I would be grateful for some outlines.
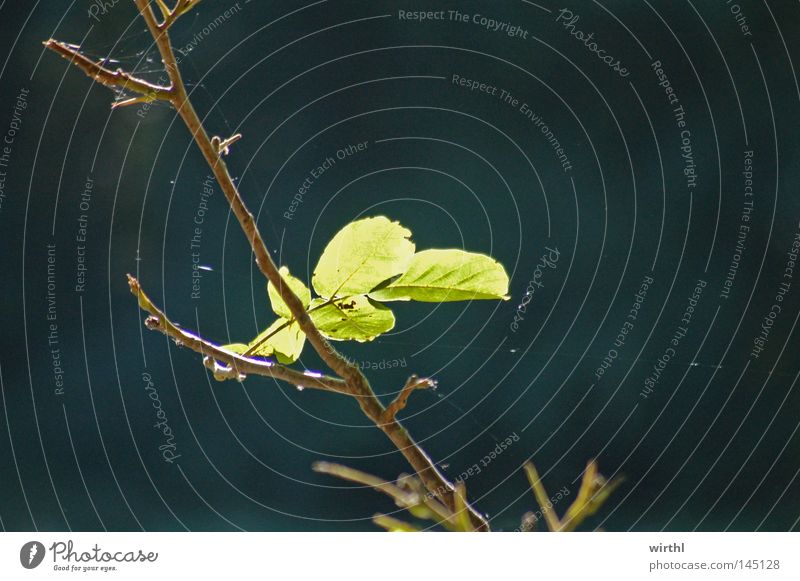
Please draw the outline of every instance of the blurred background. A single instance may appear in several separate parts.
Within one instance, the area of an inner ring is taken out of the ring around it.
[[[476,466],[465,482],[470,498],[499,530],[513,530],[535,502],[520,466],[532,458],[551,495],[566,487],[574,499],[586,461],[597,457],[602,474],[626,480],[586,530],[793,530],[800,520],[798,350],[800,212],[798,154],[800,9],[793,3],[579,1],[319,2],[205,0],[172,28],[172,39],[193,101],[211,135],[244,134],[226,160],[277,261],[308,282],[322,249],[338,229],[360,216],[387,215],[412,230],[418,249],[455,247],[490,254],[505,265],[511,277],[511,301],[395,305],[396,329],[369,344],[341,343],[344,354],[362,363],[377,393],[388,402],[411,373],[436,377],[439,390],[416,393],[400,418],[452,480]],[[4,530],[375,530],[371,516],[397,509],[380,494],[311,472],[314,460],[337,461],[392,480],[410,467],[351,399],[254,378],[217,384],[196,355],[145,329],[124,275],[132,272],[174,321],[218,343],[247,341],[274,320],[246,241],[185,127],[164,103],[109,109],[117,96],[41,46],[50,37],[81,46],[82,53],[155,82],[167,82],[163,66],[132,1],[0,2],[0,232],[3,302],[0,312],[0,524]],[[297,367],[325,371],[318,357],[307,347]],[[492,457],[499,441],[514,442]]]

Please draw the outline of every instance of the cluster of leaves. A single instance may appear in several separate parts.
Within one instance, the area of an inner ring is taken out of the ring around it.
[[[341,465],[319,461],[314,466],[315,471],[368,486],[391,497],[398,507],[406,510],[416,519],[433,523],[427,527],[438,526],[450,532],[473,532],[475,528],[469,516],[464,482],[456,482],[454,498],[456,507],[452,510],[433,494],[427,491],[417,477],[403,474],[394,482],[387,482],[375,476]],[[560,519],[553,510],[553,502],[547,493],[533,464],[529,462],[525,464],[524,468],[532,490],[549,531],[554,532],[565,532],[574,531],[588,518],[596,513],[604,504],[623,480],[620,476],[609,481],[599,473],[596,461],[592,460],[587,464],[577,496]],[[372,518],[375,524],[391,532],[416,532],[424,529],[419,526],[385,514],[377,514]],[[535,530],[538,517],[531,511],[523,517],[520,531],[529,532]]]
[[[312,286],[317,296],[313,297],[310,289],[284,266],[280,269],[283,279],[299,298],[313,322],[325,338],[336,341],[370,341],[392,329],[395,324],[394,312],[383,303],[394,301],[444,302],[483,299],[507,299],[509,279],[502,265],[488,256],[456,249],[431,249],[417,252],[409,230],[398,223],[381,216],[354,221],[338,232],[325,248],[313,273]],[[249,343],[225,345],[226,349],[248,356],[273,357],[286,365],[300,358],[305,341],[305,336],[276,288],[269,282],[267,292],[272,309],[279,318]]]

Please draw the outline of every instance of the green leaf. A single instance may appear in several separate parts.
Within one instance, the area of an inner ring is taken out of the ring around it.
[[[310,291],[301,280],[291,275],[288,268],[284,266],[280,268],[280,274],[301,301],[304,308],[308,308],[311,300],[311,295]],[[269,297],[273,311],[279,316],[288,319],[293,318],[292,314],[288,307],[279,294],[277,288],[270,282],[267,286]]]
[[[266,330],[250,343],[253,346],[259,343],[259,339],[274,334],[261,345],[255,348],[251,355],[266,356],[273,354],[280,363],[290,364],[296,361],[302,352],[305,340],[305,336],[297,323],[280,317]]]
[[[455,249],[430,249],[415,254],[406,272],[400,278],[383,288],[369,294],[371,298],[381,301],[410,300],[429,302],[441,302],[483,299],[498,299],[507,300],[509,280],[503,266],[489,256]]]
[[[300,357],[305,341],[305,336],[297,323],[284,318],[279,318],[247,345],[237,343],[223,346],[222,348],[242,355],[258,357],[273,357],[283,364],[292,364]]]
[[[392,517],[391,516],[378,514],[373,517],[373,522],[384,529],[389,532],[419,532],[420,529],[411,524]]]
[[[324,337],[335,340],[355,340],[361,342],[371,341],[381,334],[390,330],[394,327],[395,319],[393,312],[386,306],[373,302],[364,295],[356,295],[330,303],[322,299],[313,299],[309,315]]]
[[[229,351],[237,354],[242,355],[249,349],[248,345],[240,343],[236,343],[232,344],[224,345],[221,348],[227,351]]]
[[[386,280],[403,273],[414,255],[415,246],[410,240],[411,232],[397,222],[393,222],[382,216],[353,221],[339,231],[326,247],[313,274],[312,285],[318,295],[328,298],[362,294],[367,293]]]

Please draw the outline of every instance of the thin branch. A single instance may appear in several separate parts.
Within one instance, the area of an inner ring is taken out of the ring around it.
[[[467,501],[466,490],[465,484],[462,482],[457,483],[454,495],[455,503],[455,509],[453,519],[457,528],[463,531],[474,531],[475,529],[470,517],[469,504]]]
[[[316,472],[331,475],[346,480],[367,486],[384,493],[392,498],[399,506],[406,507],[415,506],[421,502],[417,495],[398,486],[394,483],[384,480],[370,474],[338,464],[320,461],[313,464],[312,469]]]
[[[549,498],[537,470],[532,462],[528,462],[523,466],[537,502],[541,508],[547,525],[550,531],[555,532],[561,530],[561,523],[553,510],[548,510],[548,506],[550,502]]]
[[[361,375],[363,383],[359,383],[359,378],[348,378],[348,385],[352,386],[358,402],[363,412],[376,426],[380,428],[402,454],[413,468],[427,490],[431,493],[432,497],[440,499],[452,512],[456,510],[455,487],[442,473],[433,461],[408,432],[396,419],[388,423],[383,421],[385,410],[375,395],[366,379]],[[488,521],[470,505],[470,517],[474,524],[477,531],[489,531]]]
[[[420,379],[417,375],[412,375],[408,380],[396,398],[384,411],[381,419],[383,423],[388,423],[396,421],[396,415],[405,407],[410,396],[415,390],[422,389],[435,388],[437,384],[434,380],[427,378]]]
[[[115,70],[108,69],[102,65],[103,61],[95,62],[80,53],[75,46],[50,39],[43,43],[45,47],[66,59],[85,72],[85,74],[97,82],[107,86],[137,93],[141,96],[133,99],[116,103],[112,106],[122,106],[135,102],[161,100],[170,101],[172,97],[172,88],[157,85],[135,77],[119,68]]]
[[[351,395],[347,384],[342,380],[317,374],[310,375],[269,361],[245,357],[223,349],[180,327],[169,319],[161,310],[156,307],[142,289],[138,280],[128,274],[128,280],[131,292],[137,297],[140,308],[150,314],[145,323],[148,329],[159,331],[184,346],[204,356],[207,367],[215,372],[215,376],[220,379],[239,379],[248,375],[258,375],[281,380],[301,388],[311,388]],[[220,366],[220,362],[225,366]]]

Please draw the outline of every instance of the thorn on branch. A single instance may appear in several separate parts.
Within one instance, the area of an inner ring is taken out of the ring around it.
[[[435,389],[438,383],[434,380],[429,378],[420,378],[416,375],[412,375],[408,380],[394,401],[386,408],[381,417],[381,422],[386,424],[396,421],[396,415],[406,407],[408,399],[413,392],[418,389]]]
[[[45,47],[66,59],[79,68],[88,76],[97,82],[106,86],[133,92],[140,96],[115,103],[112,107],[126,106],[141,102],[149,102],[157,100],[171,101],[173,95],[172,88],[154,84],[134,76],[120,68],[113,70],[107,68],[102,65],[103,60],[96,62],[81,54],[76,46],[61,42],[54,39],[49,39],[43,43]]]
[[[112,109],[144,103],[148,103],[152,102],[156,100],[152,95],[143,96],[135,97],[112,103]]]
[[[148,316],[144,322],[145,327],[149,330],[160,330],[160,319],[155,316]]]
[[[242,383],[246,378],[246,375],[240,373],[231,365],[226,366],[221,364],[213,358],[206,356],[203,360],[204,366],[210,370],[217,381],[235,380]]]
[[[230,148],[233,144],[242,139],[242,134],[238,133],[224,140],[217,136],[212,137],[211,142],[212,145],[216,151],[218,156],[227,155],[230,153]]]

